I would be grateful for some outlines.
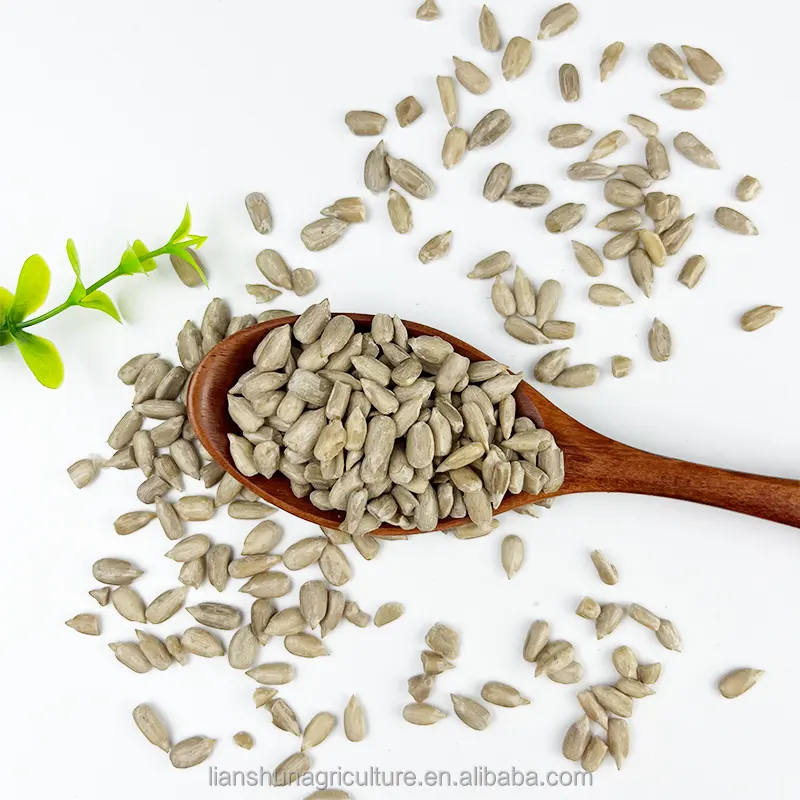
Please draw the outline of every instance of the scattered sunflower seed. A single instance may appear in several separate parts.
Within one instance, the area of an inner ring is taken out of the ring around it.
[[[659,642],[667,649],[680,652],[682,647],[681,638],[674,624],[670,620],[661,619],[658,629],[656,631],[656,636]]]
[[[643,665],[638,666],[638,679],[645,684],[653,684],[657,682],[660,676],[662,667],[660,663],[653,663],[655,664]]]
[[[667,44],[659,43],[652,47],[648,53],[648,60],[653,67],[662,75],[667,78],[684,80],[688,77],[684,68],[683,63],[679,55],[671,48]]]
[[[367,732],[366,725],[365,712],[363,706],[354,694],[348,702],[344,712],[344,729],[346,737],[352,742],[361,742],[365,737]]]
[[[723,697],[727,699],[731,699],[739,697],[753,687],[765,672],[763,670],[748,668],[736,670],[723,677],[719,682],[719,690]]]
[[[719,207],[715,213],[715,219],[719,225],[728,231],[742,235],[758,235],[758,230],[749,218],[734,209],[726,207]]]
[[[452,77],[446,76],[437,76],[437,86],[443,110],[450,126],[454,126],[457,120],[458,104],[455,89],[455,83]]]
[[[639,228],[642,222],[642,218],[640,212],[635,209],[626,209],[626,210],[614,212],[608,215],[595,225],[596,228],[614,232],[631,232]]]
[[[632,368],[632,360],[628,357],[621,355],[616,355],[611,358],[611,370],[614,378],[623,378],[628,376]]]
[[[412,96],[408,96],[399,102],[395,108],[396,117],[401,128],[404,128],[416,121],[423,113],[423,108],[417,99]]]
[[[573,26],[578,20],[578,12],[575,6],[571,3],[565,3],[554,8],[547,12],[541,21],[538,36],[538,40],[546,40],[554,37],[564,32]]]
[[[588,295],[590,301],[598,305],[610,307],[615,307],[630,304],[634,301],[621,289],[607,284],[595,284],[590,287]]]
[[[625,609],[617,604],[608,604],[601,607],[601,612],[595,621],[596,631],[596,638],[599,640],[612,633],[619,625],[625,615]]]
[[[358,110],[348,112],[345,117],[345,123],[353,134],[360,136],[370,136],[379,135],[383,130],[387,121],[385,116],[377,112],[371,111]]]
[[[636,208],[644,204],[644,195],[641,189],[630,182],[618,179],[612,179],[606,182],[604,190],[604,195],[606,200],[613,205],[623,208]]]
[[[616,684],[616,688],[634,699],[641,699],[647,696],[653,695],[654,691],[646,684],[641,682],[635,678],[622,677]]]
[[[421,249],[418,256],[420,261],[425,264],[443,257],[449,252],[452,240],[452,231],[448,231],[434,237],[427,242]]]
[[[678,277],[678,281],[689,289],[694,288],[704,273],[706,268],[706,259],[702,256],[696,255],[689,258],[684,265]]]
[[[566,734],[562,746],[562,754],[569,760],[577,762],[581,760],[591,738],[591,729],[589,717],[584,715],[576,722],[571,725]]]
[[[135,723],[144,736],[153,744],[166,752],[170,752],[170,740],[166,727],[155,711],[148,704],[141,704],[133,710],[132,715]]]
[[[511,119],[508,113],[502,109],[497,109],[490,112],[478,122],[469,137],[468,146],[468,150],[484,147],[494,143],[507,132],[511,124]]]
[[[426,199],[433,193],[434,187],[433,181],[420,169],[410,162],[404,159],[397,159],[384,155],[391,179],[413,196],[419,199]]]
[[[659,131],[658,125],[646,118],[631,113],[627,118],[627,123],[638,130],[644,137],[657,136]]]
[[[648,335],[648,342],[650,354],[654,361],[659,362],[665,362],[671,357],[672,351],[672,343],[670,330],[666,325],[657,318],[655,318]]]
[[[751,201],[760,193],[762,186],[759,180],[749,175],[742,178],[736,188],[735,192],[737,199],[744,202]]]
[[[586,160],[590,162],[595,161],[605,157],[615,152],[628,143],[628,137],[622,130],[615,130],[601,138],[594,146]]]
[[[483,191],[483,197],[491,202],[496,202],[502,198],[506,192],[510,183],[512,172],[511,167],[507,164],[503,163],[499,163],[492,168],[486,180]]]
[[[374,617],[374,623],[376,627],[381,627],[398,619],[403,615],[404,611],[403,605],[399,603],[386,603],[378,608]]]
[[[485,4],[479,16],[479,34],[481,43],[484,49],[490,52],[495,52],[499,50],[501,46],[501,38],[499,28],[494,15]]]
[[[522,76],[528,70],[533,58],[531,41],[525,38],[517,36],[512,38],[508,43],[502,59],[502,72],[506,81],[513,80]]]
[[[580,124],[574,123],[570,123],[557,126],[551,129],[548,136],[548,141],[553,147],[560,148],[569,148],[579,146],[585,143],[593,135],[593,131]]]
[[[550,193],[546,186],[538,184],[522,184],[513,188],[504,195],[503,199],[520,208],[531,208],[543,206],[549,199]]]
[[[515,535],[509,535],[504,538],[501,548],[501,554],[502,564],[508,578],[511,579],[518,573],[522,565],[524,558],[524,544],[521,538]]]
[[[455,694],[451,694],[451,699],[455,713],[464,724],[473,729],[479,731],[485,730],[489,726],[490,720],[490,712],[484,706],[470,698]]]
[[[600,76],[601,82],[605,82],[610,75],[616,68],[623,53],[625,48],[624,42],[614,42],[606,47],[602,55],[600,63]]]
[[[682,87],[660,95],[666,102],[675,108],[683,110],[695,110],[701,108],[705,104],[706,94],[702,89],[694,87]]]
[[[490,87],[490,79],[486,74],[471,62],[464,61],[454,56],[453,59],[456,78],[463,87],[473,94],[480,95],[486,93]]]
[[[193,767],[198,765],[207,759],[210,755],[214,747],[216,740],[207,738],[202,736],[196,736],[182,741],[173,746],[169,752],[169,757],[173,766],[180,769]]]
[[[600,375],[599,370],[595,365],[587,364],[583,364],[565,368],[551,383],[555,386],[566,388],[584,388],[595,384]]]
[[[677,151],[690,161],[699,166],[712,169],[719,169],[719,165],[716,158],[711,150],[692,134],[688,132],[682,132],[677,135],[674,140],[674,144]]]
[[[272,230],[273,224],[273,220],[270,207],[267,198],[261,192],[254,192],[247,195],[245,199],[245,203],[248,214],[256,231],[261,234],[269,234]]]
[[[609,719],[608,735],[607,738],[608,750],[616,765],[619,771],[629,754],[629,730],[627,721],[617,717]]]
[[[545,383],[552,383],[566,368],[570,352],[570,348],[565,348],[552,351],[541,358],[534,367],[534,375],[538,381]]]
[[[99,618],[93,614],[85,614],[79,614],[66,621],[66,625],[76,631],[85,635],[98,636],[100,632]]]
[[[742,315],[740,322],[742,330],[748,332],[752,332],[759,329],[772,322],[783,307],[763,305],[746,312]]]
[[[589,620],[596,620],[600,614],[601,608],[597,602],[591,598],[585,597],[580,602],[576,610],[577,615]]]
[[[573,180],[583,181],[606,180],[616,173],[616,169],[605,165],[589,161],[573,163],[567,170],[567,177]]]
[[[559,90],[564,101],[570,103],[580,100],[580,78],[576,67],[571,64],[563,64],[559,69],[558,78]]]
[[[595,549],[591,554],[591,559],[601,580],[607,585],[615,585],[618,581],[618,573],[617,568],[609,563],[601,551]]]
[[[632,715],[633,707],[633,699],[627,695],[615,688],[610,686],[593,686],[591,690],[602,707],[612,714],[621,717],[628,718]]]
[[[364,180],[366,188],[373,193],[377,194],[385,191],[389,188],[390,180],[390,174],[387,162],[387,152],[384,141],[380,141],[378,145],[369,153],[365,163],[364,172]]]
[[[445,168],[449,170],[456,166],[461,161],[467,150],[469,142],[469,134],[461,128],[457,127],[451,127],[446,134],[442,151],[442,162]]]
[[[324,250],[336,243],[342,236],[350,224],[343,220],[325,217],[309,224],[301,230],[301,240],[308,250],[314,252]]]
[[[430,21],[437,19],[440,13],[437,4],[435,0],[424,0],[417,10],[416,15],[417,20]]]
[[[685,57],[690,68],[700,80],[707,84],[712,85],[716,83],[724,74],[723,68],[708,52],[702,49],[691,47],[686,45],[682,45],[682,49]]]
[[[545,226],[549,233],[562,233],[570,230],[580,224],[583,219],[586,207],[584,204],[568,203],[552,211],[545,217]]]
[[[403,195],[391,188],[387,205],[389,218],[395,231],[401,234],[407,233],[412,229],[413,225],[412,213],[408,202]]]

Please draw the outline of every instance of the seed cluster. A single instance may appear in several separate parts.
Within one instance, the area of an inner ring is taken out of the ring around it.
[[[346,511],[341,529],[353,535],[369,533],[385,523],[406,529],[433,530],[443,518],[469,518],[481,534],[491,531],[492,517],[507,493],[549,494],[560,488],[564,478],[563,454],[548,431],[537,428],[530,418],[517,416],[514,392],[522,378],[494,361],[474,362],[455,352],[451,344],[436,336],[410,337],[397,316],[375,315],[369,333],[357,332],[351,318],[332,315],[327,300],[308,308],[294,323],[272,329],[254,351],[254,367],[239,379],[229,393],[229,412],[243,435],[229,435],[231,454],[241,475],[271,478],[278,472],[287,478],[296,497],[307,497],[317,509]]]

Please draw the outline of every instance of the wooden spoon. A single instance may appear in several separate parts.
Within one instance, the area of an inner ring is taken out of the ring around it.
[[[800,481],[754,475],[698,465],[648,453],[617,442],[595,432],[568,416],[526,383],[522,381],[516,391],[517,415],[530,417],[539,426],[551,431],[564,453],[566,478],[562,487],[552,495],[508,494],[495,513],[499,514],[544,498],[584,492],[618,492],[667,497],[720,507],[800,528]],[[345,516],[341,511],[320,511],[306,498],[296,498],[290,490],[289,480],[280,475],[267,479],[261,476],[247,477],[238,472],[230,456],[228,433],[239,433],[227,411],[227,393],[239,377],[253,366],[252,357],[257,346],[270,329],[296,322],[297,316],[290,316],[255,325],[224,340],[209,353],[194,372],[188,391],[187,401],[189,418],[203,446],[222,467],[255,493],[277,507],[320,526],[337,529]],[[438,336],[452,344],[456,352],[474,361],[489,360],[488,356],[452,336],[421,324],[405,321],[410,336]],[[357,331],[369,332],[373,315],[345,314],[354,321]],[[385,526],[375,532],[379,535],[394,535],[420,532]],[[437,531],[465,524],[468,520],[450,518],[440,522]]]

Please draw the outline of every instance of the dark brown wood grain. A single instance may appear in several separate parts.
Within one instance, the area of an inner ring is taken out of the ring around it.
[[[515,393],[518,415],[529,417],[552,432],[565,455],[566,479],[562,488],[551,496],[590,492],[616,492],[669,497],[727,509],[800,528],[800,481],[748,474],[704,466],[656,455],[627,446],[599,434],[571,418],[523,381]],[[203,446],[221,466],[254,492],[272,504],[297,516],[324,527],[337,528],[345,516],[342,512],[317,510],[307,498],[297,498],[292,494],[288,480],[281,476],[249,478],[238,472],[231,459],[227,436],[238,431],[227,411],[227,393],[238,377],[253,366],[252,358],[257,345],[271,329],[294,322],[298,317],[286,317],[251,327],[223,341],[206,356],[192,376],[187,401],[189,417]],[[450,335],[418,323],[405,321],[409,334],[439,336],[451,343],[457,352],[475,361],[488,360],[488,356]],[[524,494],[506,496],[496,513],[502,513],[545,497]],[[346,314],[354,320],[357,330],[368,331],[373,315]],[[464,524],[464,520],[447,519],[440,522],[437,531]],[[387,535],[419,532],[383,526],[378,533]]]

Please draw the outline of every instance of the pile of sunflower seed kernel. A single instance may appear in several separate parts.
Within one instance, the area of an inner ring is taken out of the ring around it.
[[[228,395],[229,413],[244,435],[229,435],[232,458],[242,475],[272,477],[279,472],[289,480],[294,495],[308,498],[318,509],[346,511],[341,529],[351,534],[366,534],[386,523],[408,530],[432,531],[443,518],[469,518],[477,535],[491,531],[494,513],[507,493],[550,494],[564,483],[564,459],[550,432],[537,428],[530,418],[517,416],[514,394],[522,376],[493,361],[473,362],[455,352],[451,344],[436,336],[410,337],[400,318],[376,314],[369,333],[358,332],[350,317],[331,315],[329,301],[325,300],[304,310],[295,323],[276,327],[266,335],[253,354],[254,367],[239,379]]]
[[[631,280],[631,290],[599,281],[588,286],[588,299],[599,306],[618,307],[635,303],[633,288],[647,299],[653,295],[659,272],[682,250],[700,219],[686,211],[680,197],[656,189],[656,184],[671,176],[669,147],[659,139],[659,124],[636,114],[628,114],[626,123],[642,135],[642,163],[608,165],[602,162],[630,143],[624,130],[615,130],[597,138],[589,152],[564,170],[571,181],[603,181],[605,200],[614,208],[594,226],[614,234],[602,248],[602,254],[580,240],[571,241],[577,265],[593,280],[605,271],[605,260],[627,259]],[[470,132],[458,126],[462,88],[470,95],[483,96],[491,90],[493,78],[477,64],[453,56],[453,75],[436,76],[437,90],[447,124],[440,158],[447,171],[458,166],[472,150],[498,143],[512,127],[512,118],[505,109],[493,109]],[[367,155],[364,171],[365,187],[374,194],[388,192],[387,213],[396,232],[409,235],[414,226],[412,208],[405,194],[421,201],[435,194],[435,183],[423,169],[391,152],[383,140]],[[510,336],[529,344],[546,347],[555,339],[570,339],[575,335],[576,323],[550,319],[550,309],[538,310],[536,292],[520,305],[516,290],[521,271],[515,276],[513,294],[501,274],[513,266],[509,253],[501,253],[503,263],[483,274],[469,273],[469,278],[493,278],[492,301]],[[485,52],[501,57],[499,67],[506,82],[521,79],[534,63],[532,40],[518,35],[504,40],[502,26],[485,4],[478,18],[475,32]],[[662,78],[672,81],[689,80],[686,64],[698,80],[711,87],[724,77],[724,69],[712,55],[700,48],[683,45],[683,58],[669,44],[657,43],[646,53],[649,64]],[[523,209],[539,208],[551,201],[550,189],[537,183],[512,184],[513,167],[501,161],[489,171],[483,194],[490,203],[501,200]],[[569,365],[570,347],[548,352],[536,379],[560,387],[579,388],[595,384],[602,371],[594,364]],[[323,218],[302,229],[301,239],[309,250],[323,250],[340,240],[351,223],[367,219],[361,198],[343,198],[338,205],[358,207],[359,213],[354,219],[326,208]],[[549,10],[541,19],[537,38],[545,48],[547,40],[564,35],[578,23],[581,15],[574,3],[564,3]],[[672,141],[675,152],[699,168],[720,169],[716,156],[695,134],[683,130]],[[588,208],[584,204],[569,202],[548,211],[543,227],[552,234],[563,234],[582,224]],[[584,124],[570,122],[553,127],[547,141],[557,149],[584,147],[596,134]],[[350,110],[344,121],[355,136],[382,136],[388,117],[375,110]],[[647,336],[649,354],[655,362],[667,362],[673,355],[673,336],[667,324],[655,316]],[[721,204],[712,215],[720,229],[748,237],[759,234],[755,224],[739,210]],[[660,94],[667,106],[691,112],[705,106],[706,89],[683,86]],[[612,42],[598,56],[600,82],[608,81],[628,56],[623,42]],[[581,97],[581,76],[573,64],[562,64],[557,74],[562,100],[571,104]],[[750,333],[772,322],[783,308],[761,304],[741,314],[740,327]],[[419,257],[424,264],[447,256],[453,243],[452,229],[433,237],[420,248]],[[688,289],[696,287],[707,267],[706,257],[695,253],[687,258],[675,278]],[[416,97],[409,95],[396,104],[395,113],[400,129],[415,123],[426,111]],[[746,174],[737,184],[734,197],[742,203],[754,200],[762,189],[758,179]],[[628,376],[634,360],[619,354],[610,357],[610,372],[616,379]],[[436,0],[426,0],[415,12],[418,19],[428,22],[441,18]],[[546,280],[542,285],[550,295],[562,289],[556,280]],[[652,228],[645,227],[645,217],[652,221]]]

